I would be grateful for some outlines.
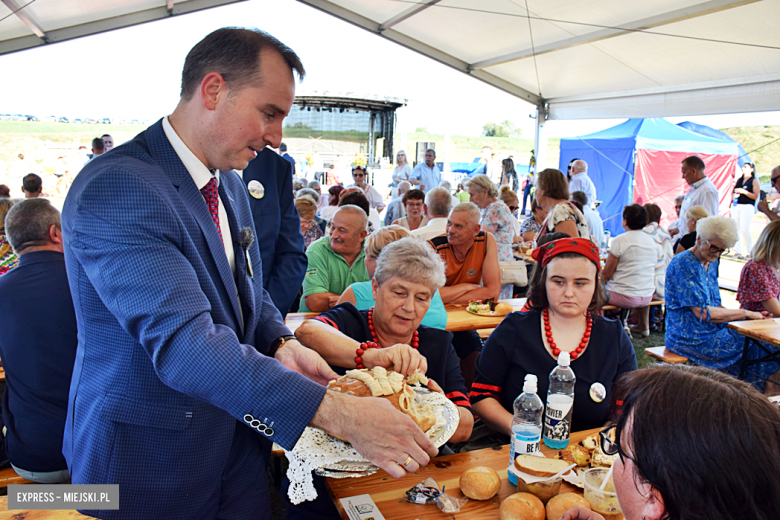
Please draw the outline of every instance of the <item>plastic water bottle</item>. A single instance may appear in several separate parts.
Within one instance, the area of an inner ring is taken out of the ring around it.
[[[515,458],[522,454],[531,454],[540,451],[540,443],[544,406],[537,394],[537,377],[532,374],[526,375],[522,393],[514,400],[514,415],[511,428],[512,434],[510,441],[510,453],[509,466],[513,467]],[[517,477],[509,470],[508,477],[512,485],[517,485]]]
[[[570,357],[569,352],[563,351],[558,356],[558,366],[550,373],[544,427],[543,441],[547,447],[554,449],[563,449],[568,445],[571,427],[571,421],[573,409],[574,391],[576,377],[570,366]]]
[[[605,229],[604,233],[602,247],[602,251],[606,252],[607,251],[609,250],[609,246],[611,235],[610,231]]]

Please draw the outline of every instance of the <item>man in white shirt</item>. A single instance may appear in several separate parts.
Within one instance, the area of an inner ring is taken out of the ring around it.
[[[583,160],[576,160],[571,166],[571,179],[569,183],[569,192],[572,193],[576,191],[583,191],[591,205],[595,204],[597,194],[595,186],[587,173],[588,167],[587,163]]]
[[[439,185],[439,187],[441,187],[445,189],[450,193],[452,206],[453,207],[454,207],[461,202],[453,195],[452,194],[452,190],[450,181],[446,180],[442,180]]]
[[[689,156],[681,162],[681,169],[682,175],[686,182],[690,185],[690,189],[686,194],[681,209],[677,227],[677,231],[670,230],[671,236],[675,236],[681,229],[686,229],[685,216],[689,208],[700,205],[707,209],[711,217],[719,214],[719,197],[718,190],[712,182],[705,174],[705,165],[701,158],[697,156]]]
[[[429,220],[427,225],[412,231],[412,235],[424,241],[430,240],[432,238],[446,233],[447,220],[452,206],[450,193],[446,188],[438,187],[429,191],[425,198],[424,211]]]
[[[598,212],[590,207],[587,195],[581,191],[576,191],[571,193],[570,198],[572,201],[580,203],[583,208],[583,213],[586,219],[590,235],[592,236],[595,243],[600,244],[603,238],[604,232],[604,228],[603,221]]]
[[[481,173],[487,175],[491,180],[497,184],[501,184],[501,173],[496,173],[497,166],[493,159],[492,147],[486,146],[481,149],[481,157],[484,163]]]
[[[417,187],[425,193],[438,186],[441,181],[441,171],[434,163],[436,156],[434,149],[428,149],[425,154],[425,162],[419,164],[414,168],[409,180],[411,184]]]
[[[347,187],[356,187],[361,189],[367,198],[371,207],[380,212],[385,208],[384,199],[375,188],[367,183],[367,173],[366,168],[360,165],[357,165],[352,168],[352,175],[354,183]]]

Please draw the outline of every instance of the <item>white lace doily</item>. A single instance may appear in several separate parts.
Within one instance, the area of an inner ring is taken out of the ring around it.
[[[358,472],[340,474],[341,477],[370,475],[378,469],[374,466],[365,466],[369,461],[357,452],[349,443],[336,439],[318,428],[307,427],[299,439],[292,451],[285,451],[289,464],[287,475],[290,482],[288,493],[291,503],[296,504],[317,499],[317,493],[313,486],[312,472],[318,469],[331,467],[333,469],[342,471],[353,462]],[[412,387],[418,394],[417,401],[424,405],[430,405],[436,415],[436,424],[426,432],[437,447],[442,446],[454,433],[458,426],[460,415],[455,405],[442,394]]]

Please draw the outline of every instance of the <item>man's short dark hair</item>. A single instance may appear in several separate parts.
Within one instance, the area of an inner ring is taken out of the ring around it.
[[[36,174],[31,173],[24,176],[23,179],[23,190],[28,193],[37,193],[41,191],[42,187],[42,181],[41,177]]]
[[[279,147],[279,151],[282,152],[286,152],[287,150],[287,145],[283,142],[282,142]]]
[[[648,222],[648,214],[645,208],[638,204],[633,204],[624,207],[623,215],[622,216],[630,230],[640,230],[646,226]]]
[[[426,154],[428,152],[432,152],[434,156],[435,157],[436,157],[436,153],[434,149],[432,148],[430,148],[426,150]]]
[[[3,184],[0,184],[0,197],[3,197],[10,198],[10,189],[7,185]]]
[[[102,138],[98,137],[97,137],[92,140],[92,149],[97,152],[101,152],[102,153],[105,149],[105,143]]]
[[[705,164],[702,159],[697,156],[689,156],[681,162],[687,166],[703,172],[705,169]]]
[[[113,137],[109,134],[103,134],[101,137],[101,139],[104,139],[106,137]]]
[[[49,231],[50,227],[54,225],[61,230],[60,212],[46,199],[36,198],[34,199],[26,199],[17,203],[8,211],[5,221],[5,230],[8,241],[17,254],[23,254],[29,247],[44,246],[50,244]]]
[[[368,217],[370,210],[370,204],[367,198],[363,192],[355,191],[344,194],[340,199],[338,205],[340,207],[347,205],[352,205],[360,207],[366,214]]]
[[[255,29],[229,27],[216,30],[208,35],[191,49],[186,58],[182,72],[181,99],[187,102],[195,94],[205,76],[213,72],[220,73],[230,89],[237,91],[249,83],[260,83],[260,62],[259,57],[262,49],[268,48],[278,51],[292,70],[296,72],[301,80],[305,77],[305,71],[300,59],[293,50],[268,33]]]
[[[572,193],[571,194],[571,200],[577,202],[584,207],[588,205],[588,198],[586,194],[582,191],[576,191]]]
[[[660,223],[662,215],[662,211],[658,205],[653,203],[648,203],[643,206],[647,212],[648,218],[648,223]]]

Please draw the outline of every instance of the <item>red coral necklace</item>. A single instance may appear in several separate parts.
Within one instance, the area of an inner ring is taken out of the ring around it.
[[[588,312],[587,317],[587,323],[585,332],[581,341],[576,349],[570,353],[571,359],[574,360],[581,354],[588,344],[592,329],[592,317]],[[545,308],[543,312],[544,328],[548,344],[553,353],[553,355],[557,357],[561,351],[557,346],[553,339],[552,332],[549,320],[549,308]]]
[[[379,344],[375,329],[373,322],[373,317],[374,307],[371,307],[368,312],[368,317],[367,317],[369,329],[372,336],[372,341],[361,343],[356,352],[355,361],[357,370],[365,367],[362,363],[362,356],[367,349],[374,348],[378,349],[382,348]],[[415,330],[412,337],[411,346],[415,349],[419,349],[419,334],[417,330]]]

